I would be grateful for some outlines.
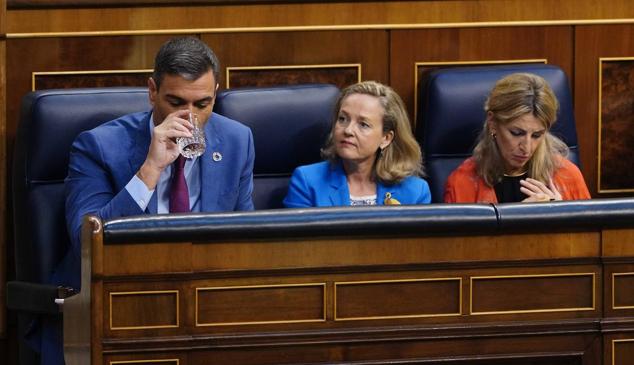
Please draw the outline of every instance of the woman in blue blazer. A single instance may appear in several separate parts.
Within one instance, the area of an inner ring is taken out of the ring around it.
[[[336,116],[322,153],[326,161],[299,167],[294,171],[284,203],[286,207],[304,207],[361,205],[425,204],[430,202],[431,197],[427,182],[418,176],[422,174],[422,158],[420,148],[412,134],[411,127],[404,104],[396,92],[389,87],[373,81],[367,81],[350,86],[343,90],[336,105]]]

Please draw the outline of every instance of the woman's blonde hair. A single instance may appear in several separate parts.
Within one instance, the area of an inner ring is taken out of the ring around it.
[[[565,143],[550,133],[550,129],[556,120],[559,104],[555,95],[548,83],[541,77],[533,74],[523,73],[516,73],[507,76],[497,81],[488,98],[484,108],[488,118],[501,125],[505,125],[526,114],[530,114],[540,121],[546,130],[544,138],[537,147],[532,157],[527,163],[528,176],[547,184],[554,172],[559,166],[560,158],[568,155],[568,148]],[[504,172],[504,162],[495,141],[495,137],[489,129],[489,124],[485,121],[484,126],[479,136],[473,155],[477,168],[478,173],[488,185],[493,186],[502,179]]]
[[[334,143],[334,131],[340,109],[344,99],[353,94],[363,94],[377,97],[384,109],[383,122],[383,134],[393,131],[394,137],[392,141],[388,146],[378,153],[374,166],[374,177],[379,181],[386,184],[398,183],[408,176],[417,175],[422,175],[422,156],[420,147],[414,137],[404,103],[397,93],[390,87],[374,81],[365,81],[347,87],[342,92],[336,104],[334,117],[331,125],[331,129],[324,146],[321,151],[322,157],[332,163],[339,161],[340,159],[336,152],[336,147]]]

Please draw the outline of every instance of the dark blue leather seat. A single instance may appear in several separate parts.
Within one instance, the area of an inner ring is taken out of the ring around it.
[[[53,300],[60,294],[55,287],[47,285],[50,275],[70,245],[65,221],[64,204],[64,179],[67,174],[70,146],[78,134],[124,114],[149,109],[147,88],[99,88],[93,89],[47,90],[29,93],[23,98],[15,145],[12,177],[13,189],[14,235],[16,281],[9,284],[8,307],[18,310],[18,335],[21,340],[36,313],[58,317],[58,309]],[[20,341],[20,364],[38,364],[37,355]]]
[[[564,72],[557,66],[538,64],[518,64],[514,65],[491,66],[439,69],[431,73],[426,81],[421,83],[416,137],[424,150],[425,166],[432,195],[432,202],[443,202],[444,188],[447,177],[464,160],[471,155],[478,135],[485,121],[484,103],[490,91],[497,80],[511,73],[524,72],[536,74],[547,80],[558,98],[560,105],[558,120],[551,131],[570,147],[570,159],[579,165],[578,146],[572,100],[568,80]]]
[[[251,88],[231,89],[220,92],[216,98],[215,112],[239,121],[249,126],[253,132],[255,145],[254,190],[253,198],[256,210],[283,207],[282,201],[286,194],[288,182],[294,169],[298,166],[320,161],[320,150],[330,129],[331,122],[334,117],[334,107],[340,92],[336,86],[327,84],[306,84],[301,85],[260,88]]]

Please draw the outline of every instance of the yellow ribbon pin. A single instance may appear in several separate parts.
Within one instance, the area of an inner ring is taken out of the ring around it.
[[[389,192],[388,192],[385,194],[384,205],[401,205],[401,204],[397,199],[393,198],[391,193]]]

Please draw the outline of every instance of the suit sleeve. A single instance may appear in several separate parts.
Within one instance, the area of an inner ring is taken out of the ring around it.
[[[107,168],[107,164],[103,157],[103,150],[92,134],[84,133],[78,137],[71,147],[68,175],[65,182],[66,212],[67,227],[70,235],[74,252],[79,256],[80,244],[80,235],[83,216],[90,214],[95,214],[104,220],[124,216],[144,214],[143,212],[124,187],[116,192],[113,177]]]
[[[311,207],[315,206],[313,199],[311,199],[311,195],[308,186],[307,181],[301,169],[296,167],[290,180],[287,194],[283,202],[285,207],[290,208],[294,208]]]
[[[444,196],[444,202],[447,203],[455,203],[457,202],[455,189],[456,189],[455,184],[455,173],[452,173],[447,180],[445,187]]]
[[[431,194],[428,183],[423,179],[422,182],[422,186],[421,193],[418,200],[417,200],[416,204],[429,204],[431,201]]]
[[[591,197],[583,176],[581,172],[577,166],[568,160],[564,160],[563,165],[555,174],[554,180],[556,185],[562,194],[564,200],[581,200],[590,199]]]
[[[238,199],[235,211],[236,210],[241,211],[253,210],[254,208],[252,197],[253,191],[253,172],[255,155],[253,137],[252,133],[249,129],[247,140],[247,156],[246,161],[241,172],[238,190]]]

